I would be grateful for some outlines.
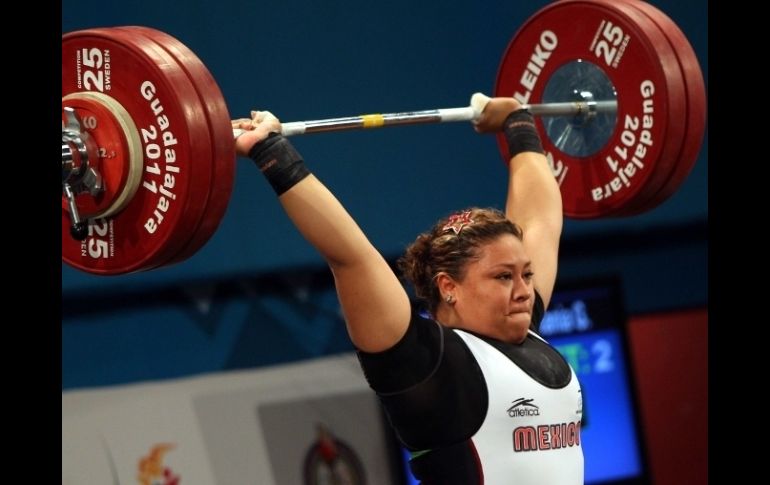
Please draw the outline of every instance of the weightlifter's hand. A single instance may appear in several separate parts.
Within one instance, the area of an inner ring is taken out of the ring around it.
[[[236,135],[235,143],[236,153],[241,156],[247,157],[250,150],[254,145],[264,140],[272,132],[281,133],[281,124],[277,117],[268,111],[251,111],[251,118],[243,118],[231,121],[233,130],[244,130]]]

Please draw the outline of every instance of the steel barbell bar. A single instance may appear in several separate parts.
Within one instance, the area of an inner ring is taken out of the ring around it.
[[[450,108],[378,114],[368,114],[364,115],[282,123],[282,129],[281,133],[285,136],[337,131],[345,131],[393,126],[425,124],[464,121],[474,121],[479,117],[483,108],[474,102],[473,97],[470,105],[466,107]],[[580,117],[583,122],[587,121],[598,113],[615,113],[617,109],[617,100],[608,100],[606,101],[588,101],[524,104],[522,108],[527,109],[535,116],[565,116]],[[244,130],[234,128],[233,132],[235,137],[241,135]]]

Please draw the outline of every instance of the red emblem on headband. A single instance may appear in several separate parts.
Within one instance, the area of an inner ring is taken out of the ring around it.
[[[458,236],[465,225],[471,225],[474,221],[470,217],[472,212],[469,210],[463,212],[454,214],[449,217],[447,222],[442,229],[442,232],[447,232],[445,231],[452,230]]]

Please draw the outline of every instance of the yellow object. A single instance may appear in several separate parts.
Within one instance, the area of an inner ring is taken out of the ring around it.
[[[373,128],[380,127],[384,125],[384,118],[382,114],[371,114],[369,115],[363,115],[362,118],[364,128]]]

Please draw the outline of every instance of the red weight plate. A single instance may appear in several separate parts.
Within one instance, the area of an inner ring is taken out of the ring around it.
[[[177,225],[175,235],[159,253],[153,264],[142,268],[143,271],[166,265],[168,261],[177,255],[195,233],[207,209],[207,205],[213,173],[211,135],[210,128],[198,93],[184,69],[162,46],[148,37],[120,29],[110,28],[112,35],[141,47],[148,56],[157,56],[157,61],[170,66],[175,66],[173,83],[174,87],[184,93],[184,107],[194,122],[190,126],[191,131],[196,130],[192,154],[189,160],[192,178],[191,187],[195,190],[190,192],[194,199],[187,200],[183,209],[184,216]]]
[[[665,33],[675,52],[684,78],[686,94],[687,110],[685,133],[681,150],[676,159],[676,165],[670,177],[660,190],[641,206],[628,208],[627,215],[638,214],[656,207],[675,193],[693,169],[700,151],[705,131],[706,119],[706,98],[704,78],[694,50],[682,31],[667,15],[648,3],[637,0],[626,0],[631,5],[650,17]]]
[[[545,134],[541,120],[537,121],[544,147],[552,156],[562,192],[565,215],[576,218],[589,218],[615,214],[626,204],[646,190],[645,185],[656,170],[664,150],[674,150],[665,144],[671,130],[677,131],[685,107],[683,81],[671,75],[679,71],[675,59],[658,50],[666,41],[650,21],[642,25],[611,4],[577,0],[556,2],[541,9],[521,27],[507,48],[499,70],[495,90],[496,96],[513,96],[523,103],[540,103],[546,85],[553,73],[565,64],[579,60],[592,63],[601,69],[615,88],[618,97],[617,122],[610,140],[597,152],[589,157],[575,157],[561,152]],[[501,153],[507,160],[507,146],[503,137],[498,136]]]
[[[190,78],[198,93],[204,108],[212,137],[211,142],[214,150],[212,183],[205,212],[198,227],[188,242],[177,255],[166,263],[171,264],[185,260],[199,250],[210,238],[216,230],[225,212],[231,195],[235,172],[235,153],[230,116],[223,96],[212,75],[198,57],[179,40],[161,31],[141,26],[125,27],[125,29],[142,34],[152,39],[169,52],[179,63]]]
[[[86,90],[106,93],[125,109],[139,130],[144,161],[141,183],[135,195],[123,210],[111,217],[90,221],[88,237],[83,242],[73,240],[69,235],[69,217],[62,211],[62,259],[73,267],[96,274],[112,275],[145,270],[158,265],[177,252],[197,224],[204,209],[205,199],[211,176],[209,163],[195,165],[192,161],[194,156],[211,156],[210,137],[202,108],[197,101],[197,94],[179,65],[160,48],[145,39],[132,37],[111,29],[93,29],[66,34],[62,42],[62,96]]]
[[[668,183],[678,164],[678,157],[684,141],[685,129],[687,117],[687,102],[684,78],[675,52],[665,34],[658,25],[653,22],[638,10],[625,3],[611,0],[585,0],[589,2],[601,3],[624,12],[631,21],[636,23],[648,34],[651,45],[659,55],[661,67],[664,71],[669,87],[669,94],[672,98],[670,111],[662,113],[653,113],[654,118],[662,116],[668,117],[669,129],[666,134],[658,161],[636,196],[620,206],[617,210],[605,215],[620,216],[627,215],[630,207],[644,207],[650,199]]]
[[[125,111],[119,113],[120,106],[103,93],[71,93],[61,101],[63,106],[73,108],[80,120],[81,128],[94,141],[98,158],[89,161],[88,166],[95,169],[102,177],[102,192],[95,197],[88,193],[76,194],[76,202],[81,218],[89,218],[106,217],[122,209],[130,200],[138,188],[142,170],[141,147],[137,129]],[[69,206],[66,198],[62,198],[62,209],[69,212]]]

